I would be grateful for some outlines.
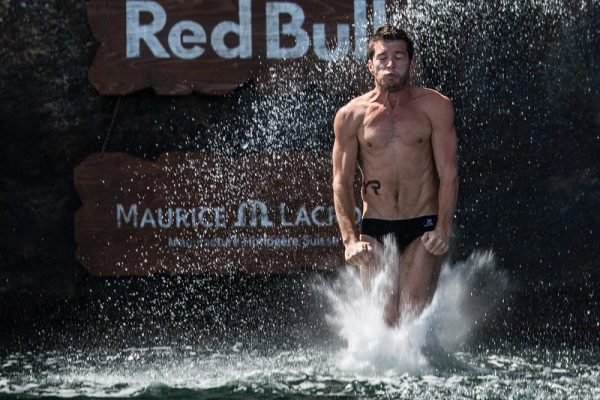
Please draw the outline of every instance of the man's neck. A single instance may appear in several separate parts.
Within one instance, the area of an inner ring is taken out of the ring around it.
[[[390,91],[384,88],[377,86],[375,90],[378,94],[377,96],[380,101],[385,105],[393,109],[399,104],[403,103],[409,100],[410,96],[410,84],[406,83],[401,89],[394,91]]]

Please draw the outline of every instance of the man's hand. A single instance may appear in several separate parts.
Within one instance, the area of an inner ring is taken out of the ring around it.
[[[427,231],[422,235],[421,240],[426,250],[434,255],[438,256],[443,254],[447,252],[449,248],[448,241],[448,237],[442,233],[438,231],[434,230],[435,231]]]
[[[348,245],[345,250],[345,259],[349,264],[357,266],[361,266],[368,265],[372,257],[372,253],[373,249],[370,243],[365,241],[359,241]]]

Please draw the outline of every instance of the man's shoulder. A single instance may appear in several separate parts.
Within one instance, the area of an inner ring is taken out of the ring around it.
[[[359,111],[365,109],[371,101],[373,96],[371,91],[366,93],[352,99],[339,110],[352,111]]]
[[[454,106],[449,98],[436,90],[427,88],[419,88],[419,93],[416,97],[418,106],[429,118],[434,125],[440,123],[444,124],[454,119]]]
[[[419,87],[415,86],[413,88],[415,95],[413,96],[417,99],[426,103],[440,104],[447,103],[451,103],[451,101],[448,97],[436,90],[431,88]]]
[[[373,92],[368,92],[364,94],[356,97],[340,108],[336,114],[334,124],[334,128],[338,127],[339,130],[351,132],[354,134],[360,127],[364,119],[368,105],[372,102],[373,96]]]
[[[359,118],[364,114],[366,109],[368,105],[372,100],[372,92],[368,92],[364,94],[354,98],[347,103],[339,109],[337,114],[341,116],[352,118],[352,119]]]
[[[446,118],[446,116],[453,118],[454,112],[454,106],[449,98],[438,91],[433,89],[418,87],[414,93],[414,97],[416,100],[417,107],[431,119]]]

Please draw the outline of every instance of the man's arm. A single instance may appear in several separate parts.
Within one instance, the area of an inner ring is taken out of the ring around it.
[[[369,258],[367,253],[371,250],[371,245],[365,242],[360,242],[358,230],[355,223],[355,211],[354,182],[359,144],[357,136],[358,125],[350,111],[347,106],[337,112],[334,122],[334,131],[335,137],[332,156],[333,168],[333,191],[336,216],[345,248],[345,260],[354,265],[366,264]]]
[[[432,135],[431,139],[434,159],[439,180],[438,205],[438,219],[435,231],[426,235],[424,241],[426,249],[436,255],[444,254],[448,249],[448,239],[451,233],[453,220],[457,201],[458,191],[457,150],[457,137],[454,124],[454,109],[450,100],[443,96],[436,94],[436,98],[432,105],[430,115],[432,126]]]

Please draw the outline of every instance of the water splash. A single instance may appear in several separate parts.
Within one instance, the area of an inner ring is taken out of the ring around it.
[[[390,241],[385,241],[383,254],[378,263],[378,271],[369,289],[365,290],[355,269],[350,267],[341,273],[337,279],[330,283],[321,282],[318,287],[330,301],[332,310],[328,317],[331,324],[348,345],[340,354],[340,368],[366,374],[379,373],[395,375],[399,373],[423,373],[433,366],[445,368],[439,361],[449,367],[449,352],[458,350],[474,332],[479,320],[488,316],[492,308],[508,287],[508,278],[497,269],[493,251],[475,251],[467,260],[451,265],[447,264],[443,266],[436,293],[431,303],[417,316],[405,316],[398,327],[389,328],[383,320],[384,306],[390,289],[389,284],[394,273],[397,257],[396,246]],[[494,287],[493,292],[487,289]]]

